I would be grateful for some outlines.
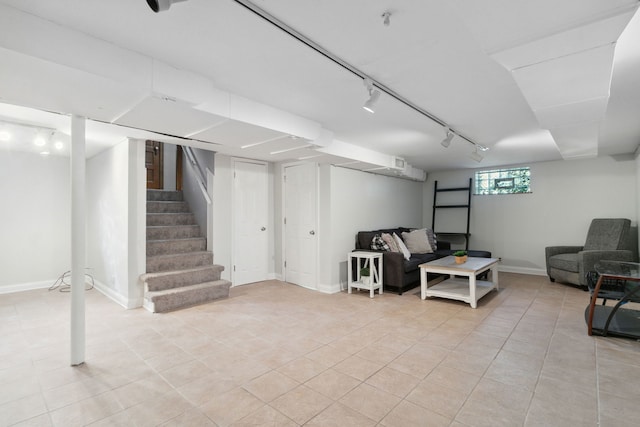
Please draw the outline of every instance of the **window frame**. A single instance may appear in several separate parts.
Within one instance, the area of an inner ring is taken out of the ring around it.
[[[497,168],[496,169],[475,171],[474,180],[473,195],[492,195],[515,194],[531,194],[531,170],[529,166],[523,166],[519,167]]]

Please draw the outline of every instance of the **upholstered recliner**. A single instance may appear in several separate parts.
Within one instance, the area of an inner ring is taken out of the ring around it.
[[[547,274],[552,282],[556,281],[573,284],[586,289],[586,273],[593,270],[595,264],[601,260],[630,261],[636,261],[637,255],[637,249],[633,247],[635,239],[632,238],[630,230],[630,219],[625,219],[615,218],[611,219],[592,219],[584,246],[553,246],[545,248]]]

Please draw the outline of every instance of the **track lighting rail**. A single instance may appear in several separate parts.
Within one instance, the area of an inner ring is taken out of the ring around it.
[[[478,143],[456,130],[452,128],[443,120],[412,102],[385,85],[378,82],[373,79],[365,73],[332,53],[304,35],[294,29],[266,11],[248,0],[233,0],[237,3],[278,28],[309,47],[341,67],[362,79],[368,79],[372,81],[372,86],[376,88],[417,112],[443,127],[448,128],[450,132],[465,140],[483,151],[487,150],[488,148]]]

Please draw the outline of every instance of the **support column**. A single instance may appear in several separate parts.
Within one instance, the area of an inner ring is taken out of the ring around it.
[[[74,115],[71,118],[71,260],[71,349],[71,365],[75,366],[83,364],[85,360],[85,285],[86,221],[85,168],[86,164],[85,147],[85,118]]]

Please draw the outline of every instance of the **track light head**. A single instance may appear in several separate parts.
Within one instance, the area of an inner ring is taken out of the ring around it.
[[[441,145],[446,148],[449,147],[454,136],[454,134],[447,126],[446,130],[446,134],[445,138],[441,141]]]
[[[163,11],[168,10],[170,6],[174,3],[181,2],[187,0],[147,0],[147,3],[152,10],[157,13]]]
[[[477,162],[481,162],[483,159],[483,155],[478,152],[478,147],[477,145],[475,149],[469,156],[470,158]]]
[[[373,89],[370,93],[370,96],[363,106],[364,107],[362,108],[371,113],[375,113],[375,104],[379,98],[381,93],[377,90]]]
[[[389,26],[390,24],[390,17],[392,13],[389,11],[385,11],[381,16],[383,19],[383,23],[385,26]]]
[[[364,104],[362,108],[371,113],[375,113],[375,104],[380,96],[380,91],[374,88],[372,80],[368,78],[364,78],[364,84],[367,89],[369,96],[369,98]]]

